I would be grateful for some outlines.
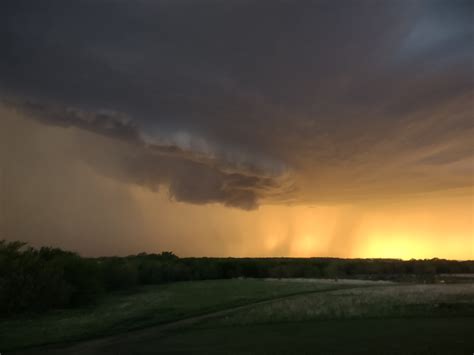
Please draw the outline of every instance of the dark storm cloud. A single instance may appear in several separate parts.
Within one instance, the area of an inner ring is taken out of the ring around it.
[[[177,1],[33,1],[3,1],[0,17],[0,95],[20,101],[24,110],[46,122],[81,128],[131,143],[129,158],[123,158],[129,169],[116,174],[119,178],[154,186],[167,182],[175,199],[193,202],[220,201],[231,205],[251,208],[267,198],[312,202],[356,199],[464,187],[472,184],[471,156],[473,75],[472,71],[473,1],[467,1]],[[287,169],[292,171],[292,182],[287,181]],[[95,163],[97,171],[107,169]]]
[[[260,198],[268,198],[277,193],[283,195],[288,194],[293,188],[288,178],[281,172],[277,175],[247,161],[238,162],[217,156],[217,152],[212,155],[184,149],[177,145],[149,143],[144,141],[140,134],[138,127],[134,125],[129,117],[115,112],[105,111],[91,112],[64,106],[27,101],[11,100],[5,100],[6,107],[15,109],[27,117],[33,117],[42,122],[50,125],[79,128],[121,141],[121,149],[105,152],[106,155],[119,155],[120,164],[106,165],[107,156],[103,156],[95,149],[91,151],[84,149],[81,157],[102,174],[120,179],[127,182],[143,185],[156,191],[162,183],[168,186],[170,197],[177,200],[200,204],[214,202],[220,202],[226,205],[246,209],[255,209]]]

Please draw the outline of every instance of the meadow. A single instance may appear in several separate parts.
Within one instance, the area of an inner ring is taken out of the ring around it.
[[[157,353],[208,354],[313,353],[348,354],[359,353],[408,354],[457,354],[472,353],[474,345],[474,262],[443,260],[344,259],[324,258],[180,258],[169,252],[118,257],[84,258],[75,253],[45,247],[36,249],[19,242],[0,242],[0,353],[5,354],[142,354]]]
[[[196,353],[200,354],[219,353],[241,354],[262,353],[360,353],[370,352],[392,354],[430,353],[439,354],[462,354],[474,347],[474,284],[401,284],[362,280],[351,280],[234,279],[174,283],[162,286],[146,287],[129,294],[117,293],[106,297],[98,305],[80,310],[68,310],[27,319],[0,322],[0,342],[4,347],[26,354],[101,354]]]
[[[286,296],[338,289],[348,287],[342,283],[330,282],[315,283],[299,282],[284,283],[277,281],[268,281],[253,279],[232,279],[228,280],[215,280],[178,282],[162,285],[141,287],[132,291],[115,292],[104,296],[95,304],[75,309],[65,309],[52,311],[42,314],[24,315],[20,317],[12,317],[0,321],[0,342],[3,351],[38,345],[85,339],[119,333],[154,325],[171,322],[195,316],[265,300],[277,299]]]

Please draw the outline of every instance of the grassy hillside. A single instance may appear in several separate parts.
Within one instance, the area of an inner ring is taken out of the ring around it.
[[[320,283],[267,281],[250,279],[232,279],[230,280],[215,280],[180,282],[163,285],[142,287],[132,292],[117,292],[104,295],[96,305],[74,309],[59,310],[40,315],[16,317],[0,320],[0,343],[3,351],[15,348],[95,337],[122,332],[129,330],[158,324],[263,300],[294,294],[349,287],[343,283],[326,280]],[[372,283],[365,281],[360,286]]]
[[[263,280],[235,279],[215,281],[184,282],[145,288],[134,294],[115,294],[107,296],[99,305],[78,311],[64,311],[28,320],[5,321],[0,325],[1,343],[13,348],[28,345],[118,334],[97,340],[27,349],[21,352],[27,354],[146,354],[153,353],[192,354],[307,353],[354,354],[373,353],[396,354],[463,354],[474,346],[474,284],[412,285],[349,280]],[[132,332],[123,331],[147,326],[152,327]]]
[[[265,346],[274,352],[287,349],[276,332],[292,333],[294,329],[302,329],[293,340],[308,344],[305,348],[331,346],[331,341],[322,339],[312,343],[314,332],[352,341],[366,337],[364,344],[371,341],[372,333],[364,334],[360,328],[376,325],[372,332],[388,342],[389,333],[384,333],[385,325],[393,324],[393,333],[402,336],[407,329],[412,329],[411,341],[418,337],[417,325],[428,323],[422,327],[440,342],[465,345],[465,329],[474,329],[471,325],[474,317],[473,261],[426,260],[346,259],[313,258],[303,259],[281,258],[260,259],[246,258],[180,258],[170,252],[155,254],[141,254],[124,257],[84,258],[74,253],[52,248],[31,248],[24,243],[0,241],[0,352],[30,348],[32,353],[50,353],[52,344],[57,344],[59,354],[118,353],[128,349],[127,353],[188,351],[207,353],[223,345],[230,353],[246,349],[261,349],[259,338],[271,342]],[[83,341],[66,349],[66,342]],[[343,327],[349,333],[337,334]],[[406,284],[393,283],[386,280],[395,280]],[[85,340],[99,339],[92,343]]]

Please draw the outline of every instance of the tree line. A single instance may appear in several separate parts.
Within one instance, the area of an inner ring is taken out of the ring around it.
[[[90,258],[82,257],[76,253],[48,247],[34,248],[22,242],[8,242],[3,239],[0,243],[0,315],[5,316],[26,312],[42,312],[50,309],[78,307],[95,302],[105,293],[121,290],[130,290],[141,285],[163,284],[169,282],[214,279],[225,279],[242,277],[257,278],[357,278],[406,281],[417,280],[432,282],[441,274],[461,274],[474,273],[474,261],[457,261],[438,259],[405,261],[394,259],[348,259],[326,258],[179,258],[171,252],[164,252],[157,254],[142,253],[124,257],[108,257]]]

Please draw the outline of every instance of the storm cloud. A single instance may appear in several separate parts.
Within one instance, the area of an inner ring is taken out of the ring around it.
[[[4,105],[44,124],[85,130],[112,139],[118,147],[112,152],[84,148],[80,158],[101,175],[155,189],[166,186],[173,199],[199,204],[214,202],[251,210],[263,203],[329,203],[389,198],[471,187],[473,174],[473,46],[473,1],[249,1],[165,1],[81,0],[73,1],[2,1],[0,16],[0,97]],[[107,152],[118,164],[107,164]]]

